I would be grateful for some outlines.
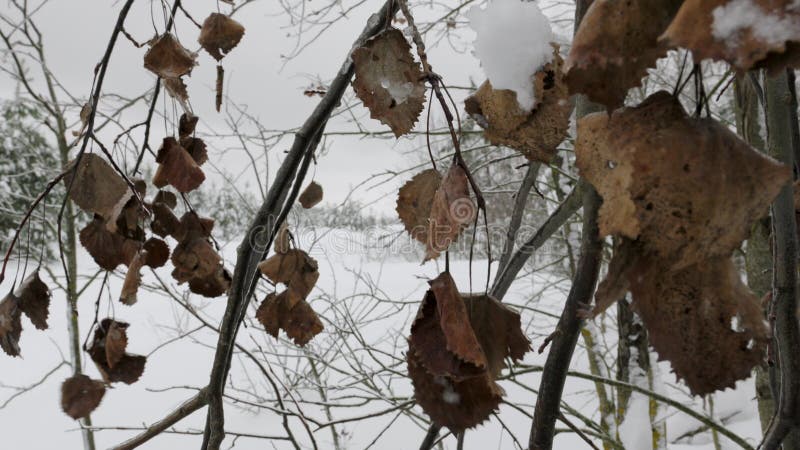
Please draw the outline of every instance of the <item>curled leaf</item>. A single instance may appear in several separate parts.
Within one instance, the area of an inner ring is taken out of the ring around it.
[[[454,163],[450,168],[439,187],[434,194],[428,226],[425,261],[437,258],[440,254],[448,249],[452,242],[456,240],[466,226],[476,218],[477,208],[470,197],[469,184],[466,172],[459,164]]]
[[[554,45],[554,59],[535,74],[533,80],[536,102],[531,112],[520,109],[515,92],[511,90],[495,90],[487,79],[476,92],[465,100],[466,110],[484,130],[485,137],[493,144],[507,146],[516,150],[532,161],[550,162],[557,151],[557,147],[567,136],[572,108],[561,68],[563,61],[559,54],[558,46]]]
[[[62,409],[67,415],[76,420],[87,416],[98,407],[102,400],[106,390],[105,385],[102,381],[94,380],[83,374],[77,374],[63,381],[61,388],[61,405]]]
[[[198,41],[203,48],[214,58],[219,61],[239,43],[244,34],[245,29],[241,24],[226,15],[218,13],[213,13],[207,17],[203,23]]]
[[[66,186],[71,186],[69,193],[70,199],[82,209],[88,212],[98,214],[111,223],[115,222],[117,217],[131,198],[133,194],[126,182],[102,157],[92,153],[86,153],[79,160],[73,174],[69,174],[64,178]]]
[[[282,254],[278,253],[263,261],[259,265],[259,270],[274,283],[284,283],[287,287],[289,301],[292,305],[300,300],[304,300],[313,289],[319,277],[318,265],[317,261],[302,250],[292,249]]]
[[[144,256],[143,264],[153,268],[157,268],[165,265],[170,255],[170,250],[167,244],[163,240],[156,238],[150,238],[143,244]]]
[[[299,202],[304,209],[309,209],[318,204],[322,200],[323,196],[323,191],[322,186],[312,180],[299,197]]]
[[[397,138],[411,131],[424,107],[425,97],[425,85],[420,64],[415,61],[411,53],[411,48],[400,30],[390,28],[366,42],[364,46],[353,50],[352,57],[355,68],[355,78],[353,84],[356,94],[370,112],[370,116],[389,126]]]
[[[146,362],[146,357],[125,352],[127,345],[127,336],[125,331],[129,325],[124,322],[120,322],[107,318],[102,320],[95,330],[92,342],[86,350],[106,382],[123,382],[127,384],[131,384],[139,380],[144,370]]]
[[[21,319],[21,314],[22,310],[19,306],[19,299],[10,292],[0,303],[0,346],[7,355],[12,356],[20,356],[19,340],[22,332]]]
[[[319,318],[308,303],[303,298],[296,301],[292,300],[288,290],[278,294],[272,293],[267,296],[257,310],[256,317],[270,335],[277,338],[280,329],[284,330],[287,334],[297,345],[304,346],[315,336],[323,330],[323,325]]]
[[[102,218],[96,215],[95,218],[90,222],[80,231],[79,236],[81,244],[89,253],[97,264],[102,268],[106,270],[114,270],[118,265],[122,264],[129,265],[142,246],[141,240],[128,238],[118,233],[109,231],[106,227]]]
[[[415,239],[424,244],[428,242],[428,226],[434,196],[442,181],[442,176],[436,169],[428,169],[417,174],[400,188],[398,195],[396,210],[407,232]]]
[[[135,255],[128,267],[128,270],[124,279],[119,299],[121,303],[129,306],[135,304],[138,300],[137,298],[138,290],[141,284],[141,269],[146,258],[146,251],[141,251]]]
[[[163,141],[162,145],[158,152],[156,160],[159,164],[158,168],[153,178],[153,184],[160,188],[169,184],[182,193],[190,192],[200,186],[205,179],[205,175],[191,155],[172,137],[166,137]]]
[[[48,287],[41,279],[39,275],[39,270],[37,269],[24,279],[20,285],[15,291],[13,295],[19,299],[19,308],[31,321],[37,329],[44,330],[48,328],[47,319],[48,319],[51,293]]]
[[[183,47],[171,33],[165,33],[154,40],[144,57],[144,67],[160,77],[167,79],[175,79],[190,73],[196,64],[196,59],[197,55]]]

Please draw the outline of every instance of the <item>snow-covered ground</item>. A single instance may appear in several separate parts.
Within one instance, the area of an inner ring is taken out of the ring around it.
[[[387,255],[385,259],[363,248],[363,234],[328,233],[311,248],[311,254],[320,261],[321,278],[311,298],[313,307],[322,315],[327,329],[310,344],[315,353],[340,349],[333,357],[320,357],[318,367],[329,388],[329,402],[357,404],[357,395],[386,398],[355,407],[333,408],[333,419],[344,419],[386,410],[410,394],[410,383],[401,376],[406,367],[393,358],[402,359],[409,323],[426,288],[425,280],[433,277],[443,268],[434,262],[421,266],[416,258]],[[173,299],[155,292],[140,293],[139,302],[131,308],[117,302],[121,279],[112,276],[110,288],[100,295],[100,317],[111,316],[129,323],[129,352],[149,355],[145,373],[139,383],[111,388],[93,415],[95,426],[113,428],[140,427],[162,417],[207,383],[216,336],[201,324]],[[60,411],[60,384],[70,373],[65,364],[40,385],[13,399],[0,412],[3,448],[39,450],[82,448],[79,425]],[[6,386],[27,386],[36,382],[68,356],[64,294],[56,291],[52,299],[49,331],[39,332],[23,317],[22,359],[0,355],[0,381]],[[558,313],[568,287],[541,273],[518,279],[505,299],[509,304],[522,305],[523,323],[535,349],[552,330],[553,320],[542,312]],[[342,424],[338,429],[344,449],[366,449],[379,434],[371,449],[417,449],[425,433],[421,426],[395,411],[372,419]],[[725,418],[729,429],[757,445],[760,432],[752,379],[714,397],[715,416]],[[269,337],[252,319],[256,302],[237,341],[251,351],[289,355],[269,357],[269,370],[285,383],[295,370],[308,370],[292,344]],[[503,404],[498,417],[523,445],[527,438],[535,395],[525,388],[538,390],[539,374],[534,372],[515,377],[524,388],[507,380],[502,382],[509,401],[524,409],[526,414]],[[225,408],[228,431],[269,435],[285,435],[279,416],[274,414],[231,403]],[[252,400],[272,397],[271,388],[248,359],[238,354],[233,361],[231,394]],[[646,398],[635,393],[629,418],[621,428],[624,442],[633,450],[651,448]],[[466,449],[511,449],[517,446],[495,418],[467,434]],[[572,377],[567,382],[564,400],[585,416],[599,420],[592,382]],[[379,375],[374,378],[375,388],[368,388],[335,370],[347,370],[352,361],[360,361],[363,366],[378,370],[379,363],[396,364],[397,376]],[[163,434],[141,448],[172,450],[197,447],[201,438],[197,435]],[[698,427],[700,423],[670,408],[664,414],[670,441]],[[292,394],[305,415],[323,423],[328,422],[321,407],[306,402],[317,399],[314,389],[300,385]],[[100,283],[96,281],[80,296],[80,322],[84,335],[92,322]],[[218,323],[224,310],[224,298],[208,300],[191,295],[189,302],[214,325]],[[661,364],[661,392],[678,402],[691,403],[683,388],[676,385],[667,365]],[[98,448],[107,448],[137,433],[123,428],[97,431]],[[234,442],[239,449],[290,448],[285,441],[270,441],[241,437]],[[710,432],[703,432],[669,449],[713,449]],[[469,289],[469,262],[453,261],[451,270],[462,292]],[[557,434],[556,449],[589,448],[576,434],[565,432]],[[205,409],[180,422],[174,430],[194,432],[203,428]],[[475,261],[472,266],[473,289],[480,290],[485,282],[486,261]],[[585,351],[578,349],[573,360],[572,370],[589,372]],[[332,448],[330,429],[321,429],[314,434],[320,448]],[[300,420],[292,419],[289,424],[300,440],[310,445]],[[94,274],[95,264],[83,253],[80,259],[83,274]],[[523,362],[527,365],[542,365],[546,356],[530,352]],[[173,284],[167,266],[156,273],[179,293],[186,290]],[[615,330],[606,329],[604,345],[613,350]],[[365,352],[365,344],[396,354],[383,356]],[[11,387],[0,388],[0,405],[16,392]],[[361,337],[355,337],[344,325],[348,319],[356,324]],[[92,377],[100,378],[90,361],[85,368]],[[739,448],[722,437],[722,449]],[[455,440],[449,436],[444,442],[448,448],[455,448]],[[234,244],[225,248],[229,261],[234,252]],[[295,409],[294,400],[285,398],[289,408]],[[702,409],[702,401],[695,400],[695,410]],[[144,282],[153,283],[155,279],[148,273]],[[423,415],[418,406],[412,412]]]

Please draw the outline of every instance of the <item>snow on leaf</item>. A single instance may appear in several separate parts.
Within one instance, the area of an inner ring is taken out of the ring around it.
[[[415,239],[424,244],[428,243],[428,223],[434,196],[442,181],[442,176],[436,169],[428,169],[417,174],[400,188],[397,199],[396,210],[400,219],[403,223],[407,232]]]
[[[154,40],[144,56],[144,67],[159,76],[166,79],[175,79],[190,73],[196,64],[196,53],[191,52],[182,46],[171,33],[165,33]]]
[[[87,416],[98,407],[105,394],[106,389],[104,382],[97,380],[93,380],[83,374],[77,374],[63,381],[61,388],[61,405],[62,409],[67,415],[76,420]]]
[[[218,13],[212,13],[207,17],[203,23],[198,41],[203,48],[214,58],[219,61],[239,43],[244,34],[245,30],[241,24],[226,15]]]
[[[686,0],[672,23],[662,36],[665,41],[691,50],[696,61],[704,59],[725,60],[741,72],[756,68],[766,68],[774,73],[786,67],[800,67],[800,8],[795,0]]]
[[[517,0],[494,0],[484,10],[474,5],[466,15],[477,36],[474,44],[476,55],[480,61],[485,74],[496,90],[514,90],[519,107],[524,112],[529,112],[540,100],[531,83],[531,77],[554,59],[550,43],[556,40],[547,17],[543,14],[535,2],[524,2]]]
[[[313,181],[304,189],[298,200],[302,207],[306,209],[309,209],[321,202],[323,198],[323,191],[322,186],[317,183]]]
[[[476,218],[477,208],[470,197],[469,184],[466,172],[459,164],[453,163],[433,197],[428,225],[425,261],[437,258],[440,254],[448,249],[452,242],[456,240],[466,226]]]
[[[505,89],[496,89],[488,79],[476,92],[465,100],[466,110],[484,130],[485,137],[495,145],[503,145],[516,149],[530,160],[549,163],[556,153],[557,147],[567,137],[572,107],[561,67],[563,62],[558,53],[558,46],[552,45],[552,61],[544,65],[528,82],[536,95],[537,102],[531,110],[525,111],[517,106],[518,93]]]
[[[354,50],[352,56],[355,68],[355,78],[353,86],[358,97],[370,111],[371,117],[389,126],[398,138],[412,129],[424,107],[425,97],[425,85],[420,64],[415,61],[411,53],[411,48],[400,30],[390,28],[368,41],[365,45]]]
[[[596,0],[590,6],[577,31],[565,68],[570,94],[585,94],[592,100],[602,104],[612,110],[622,105],[630,88],[641,86],[641,81],[647,74],[647,69],[655,67],[657,60],[666,55],[669,45],[658,39],[671,22],[683,0],[637,0],[622,2],[611,0]]]

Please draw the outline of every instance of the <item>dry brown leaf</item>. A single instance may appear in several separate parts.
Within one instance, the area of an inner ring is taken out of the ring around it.
[[[110,232],[106,227],[103,219],[99,216],[95,216],[95,218],[84,227],[80,232],[79,236],[81,244],[89,253],[97,264],[102,268],[111,271],[121,264],[129,265],[134,257],[139,251],[142,245],[141,241],[124,237],[120,234]]]
[[[215,108],[217,112],[220,112],[221,107],[223,99],[224,75],[224,69],[222,65],[217,65],[217,74],[215,88]]]
[[[549,163],[555,155],[558,147],[568,134],[569,122],[573,107],[570,101],[562,70],[563,61],[559,54],[558,46],[554,45],[554,60],[543,67],[534,77],[534,90],[537,102],[534,108],[529,112],[520,109],[515,92],[510,90],[495,90],[487,79],[476,92],[465,100],[466,110],[484,130],[484,135],[492,144],[507,146],[521,152],[528,160]]]
[[[163,204],[171,210],[177,206],[177,196],[173,193],[169,191],[163,190],[159,190],[154,197],[153,202],[155,204]]]
[[[288,229],[286,221],[284,221],[281,225],[278,231],[274,240],[273,249],[275,253],[279,254],[283,254],[287,253],[290,249],[290,243],[291,235]]]
[[[106,382],[122,382],[129,384],[136,382],[141,376],[144,370],[146,362],[146,356],[134,355],[124,352],[127,342],[127,337],[125,331],[129,325],[123,322],[118,322],[109,318],[102,320],[95,330],[92,342],[86,350]],[[115,360],[113,367],[109,364]],[[118,356],[121,348],[122,355]]]
[[[81,135],[85,129],[87,125],[89,116],[90,116],[92,109],[90,102],[86,102],[82,107],[79,116],[81,123],[81,128],[77,131],[73,130],[72,134],[75,138]]]
[[[321,202],[323,198],[323,191],[322,186],[317,183],[312,181],[304,190],[299,197],[299,202],[304,209],[309,209]]]
[[[189,97],[187,87],[183,79],[184,78],[163,78],[163,84],[167,93],[174,99],[178,101],[184,111],[188,111],[189,109],[188,103]]]
[[[577,31],[565,68],[570,94],[586,94],[591,100],[604,104],[610,111],[622,105],[629,89],[640,86],[642,78],[647,75],[647,69],[655,67],[657,60],[665,55],[671,47],[658,39],[671,22],[684,0],[634,0],[623,2],[612,0],[595,0],[590,6]]]
[[[218,13],[213,13],[207,17],[203,23],[198,41],[203,48],[214,58],[219,61],[239,43],[244,34],[245,30],[243,26],[236,21],[226,15]]]
[[[162,145],[158,152],[156,160],[159,164],[156,172],[153,178],[153,184],[157,187],[161,188],[169,184],[182,193],[190,192],[200,186],[205,179],[205,176],[202,170],[190,154],[172,137],[166,137],[163,141]]]
[[[62,382],[61,390],[61,405],[62,409],[67,415],[76,420],[88,416],[91,412],[95,410],[102,400],[106,390],[105,385],[102,381],[94,380],[83,374],[76,374]]]
[[[191,156],[198,166],[201,166],[208,160],[207,147],[204,141],[200,138],[188,137],[180,138],[180,144]]]
[[[231,281],[231,276],[223,267],[221,258],[210,241],[210,237],[214,224],[212,219],[199,217],[196,213],[189,211],[183,215],[178,226],[173,235],[179,242],[172,254],[171,258],[174,268],[172,275],[179,283],[189,282],[189,291],[207,297],[217,297],[227,292]]]
[[[20,356],[19,340],[22,332],[21,319],[21,309],[19,306],[19,299],[10,292],[0,303],[0,345],[5,353],[11,356]]]
[[[14,291],[14,296],[18,298],[19,309],[28,317],[37,329],[44,330],[48,328],[47,319],[48,319],[51,293],[48,287],[41,279],[39,275],[39,270],[37,269],[24,279],[18,288]]]
[[[256,317],[270,335],[277,338],[280,329],[283,329],[286,333],[297,345],[304,346],[315,336],[323,330],[323,325],[320,319],[307,302],[303,299],[293,303],[288,290],[278,294],[272,293],[268,295],[257,310]]]
[[[470,197],[469,182],[465,170],[455,162],[450,168],[434,195],[428,225],[425,261],[437,258],[440,254],[448,249],[452,242],[456,240],[466,226],[476,218],[477,208]]]
[[[156,268],[164,266],[169,258],[170,254],[170,250],[167,244],[162,240],[157,238],[151,237],[143,244],[144,255],[143,264],[152,268]]]
[[[411,53],[411,48],[400,29],[390,28],[366,42],[364,46],[353,50],[352,57],[355,68],[355,78],[353,86],[358,97],[369,110],[371,117],[389,126],[397,138],[411,131],[424,107],[425,99],[425,83],[420,64],[415,61]]]
[[[661,38],[665,42],[691,50],[696,62],[705,59],[724,60],[742,72],[757,68],[766,68],[775,73],[786,67],[800,67],[800,8],[795,0],[686,0],[673,21]]]
[[[138,300],[137,296],[139,288],[141,284],[141,269],[147,256],[146,257],[147,251],[141,251],[134,257],[129,265],[121,290],[119,299],[121,303],[130,306],[136,303]]]
[[[487,361],[487,372],[495,380],[505,366],[505,360],[508,356],[514,361],[521,360],[530,349],[530,341],[522,331],[520,315],[506,306],[496,299],[487,295],[461,295],[468,313],[471,327],[480,344]]]
[[[428,226],[434,196],[442,181],[442,176],[436,169],[428,169],[417,174],[400,188],[398,195],[396,210],[408,233],[415,239],[424,244],[428,243]]]
[[[679,271],[668,272],[663,270],[660,263],[653,261],[635,266],[629,279],[633,298],[633,308],[638,312],[647,328],[650,342],[662,360],[669,360],[676,375],[685,381],[694,395],[703,395],[729,387],[733,388],[737,380],[748,378],[753,368],[763,362],[768,341],[768,333],[759,300],[741,281],[731,258],[727,257],[709,259]]]
[[[197,123],[198,123],[199,117],[188,113],[183,113],[179,119],[179,138],[181,139],[192,136],[194,134]]]
[[[298,302],[306,299],[315,285],[319,277],[318,264],[316,260],[300,249],[292,249],[284,253],[278,253],[263,261],[259,265],[259,270],[274,283],[284,283],[287,287],[289,302],[292,307]]]
[[[64,179],[66,186],[71,186],[69,193],[71,199],[83,210],[92,213],[98,214],[111,223],[115,223],[117,217],[128,202],[132,197],[133,193],[123,178],[101,157],[92,153],[85,153],[79,160],[73,176],[71,171]],[[71,164],[75,164],[74,160]]]
[[[210,298],[218,297],[228,292],[232,279],[230,274],[224,267],[219,266],[216,272],[210,276],[201,278],[192,278],[188,281],[190,291],[199,295]]]
[[[181,217],[178,228],[173,236],[176,240],[180,241],[193,238],[210,238],[214,225],[214,220],[210,218],[201,217],[192,211],[188,211]]]
[[[154,40],[150,47],[144,56],[144,67],[159,76],[166,79],[174,79],[190,73],[196,64],[196,59],[197,55],[183,47],[171,33],[165,33]]]
[[[710,118],[697,119],[687,116],[679,102],[667,92],[658,92],[637,107],[618,110],[610,118],[604,113],[593,114],[579,120],[576,146],[577,164],[581,174],[596,187],[603,199],[599,214],[600,235],[620,235],[640,242],[645,252],[657,255],[668,268],[678,269],[718,256],[729,256],[747,236],[752,222],[759,217],[784,184],[790,181],[791,170],[754,150],[723,125]]]
[[[174,268],[172,275],[179,283],[187,282],[193,278],[204,278],[213,275],[221,265],[222,260],[210,242],[203,238],[192,238],[180,242],[175,248],[171,258]]]

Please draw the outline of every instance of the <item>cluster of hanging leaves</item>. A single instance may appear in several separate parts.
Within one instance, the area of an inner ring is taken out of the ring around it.
[[[180,44],[175,36],[170,33],[165,33],[149,42],[150,47],[144,56],[144,67],[157,75],[162,79],[167,92],[183,106],[184,111],[189,111],[188,102],[188,92],[183,76],[190,75],[192,70],[197,64],[197,53],[191,52]],[[199,44],[218,62],[236,46],[243,37],[245,29],[241,24],[226,15],[218,13],[211,13],[203,23],[198,40]],[[216,110],[220,111],[222,96],[222,90],[224,71],[221,65],[217,65],[216,96]]]
[[[318,263],[304,251],[290,248],[290,234],[284,225],[276,237],[274,247],[275,254],[259,264],[259,270],[274,284],[282,283],[287,288],[279,293],[275,292],[268,294],[257,310],[256,317],[270,335],[277,338],[281,328],[297,345],[304,346],[315,336],[323,330],[323,324],[318,316],[306,300],[319,278]]]
[[[454,242],[469,223],[474,222],[478,210],[470,196],[469,183],[466,172],[460,164],[454,162],[444,177],[435,169],[428,169],[416,175],[401,188],[398,194],[396,210],[408,233],[416,240],[425,245],[426,253],[424,261],[436,258]]]
[[[475,426],[486,420],[499,405],[505,391],[495,382],[509,356],[513,362],[521,359],[530,348],[530,342],[521,330],[520,315],[488,295],[466,296],[459,293],[451,276],[446,271],[430,282],[430,288],[423,299],[411,328],[407,357],[408,369],[414,388],[414,398],[437,425],[448,427],[455,433]]]
[[[92,341],[86,350],[104,380],[93,380],[82,374],[76,374],[63,382],[61,403],[63,411],[72,418],[77,419],[87,416],[98,406],[105,394],[107,384],[121,382],[127,384],[131,384],[139,380],[144,371],[146,360],[145,356],[130,354],[126,352],[128,343],[127,330],[130,324],[107,318],[102,320],[95,330]]]
[[[37,329],[44,330],[48,328],[47,322],[51,295],[49,288],[41,279],[37,269],[24,279],[20,285],[7,294],[0,304],[0,346],[8,356],[20,356],[20,349],[19,342],[22,330],[21,314],[25,314]]]
[[[766,213],[768,205],[792,174],[788,168],[757,152],[724,126],[713,119],[688,117],[677,98],[665,92],[658,92],[636,107],[617,110],[611,115],[599,112],[579,120],[576,147],[577,164],[582,176],[594,185],[604,200],[599,212],[600,236],[616,235],[617,243],[607,277],[597,290],[595,314],[617,301],[630,289],[633,296],[633,307],[641,316],[648,329],[652,344],[662,359],[669,360],[678,377],[684,379],[692,392],[699,395],[732,386],[762,360],[768,337],[758,300],[741,282],[731,260],[731,255],[748,235],[750,224]],[[674,324],[680,324],[681,333],[674,333]]]
[[[476,92],[465,100],[465,109],[484,130],[484,135],[493,145],[502,145],[515,149],[524,155],[528,160],[549,163],[556,154],[557,147],[567,137],[572,106],[562,70],[563,60],[560,55],[558,46],[553,44],[553,61],[545,65],[534,75],[533,80],[536,103],[531,111],[524,111],[520,108],[514,90],[494,90],[489,80],[485,81]]]
[[[389,126],[398,138],[411,131],[424,107],[426,87],[420,64],[414,60],[409,44],[401,31],[391,27],[374,37],[351,53],[355,69],[354,89],[358,97],[369,110],[371,117]]]

